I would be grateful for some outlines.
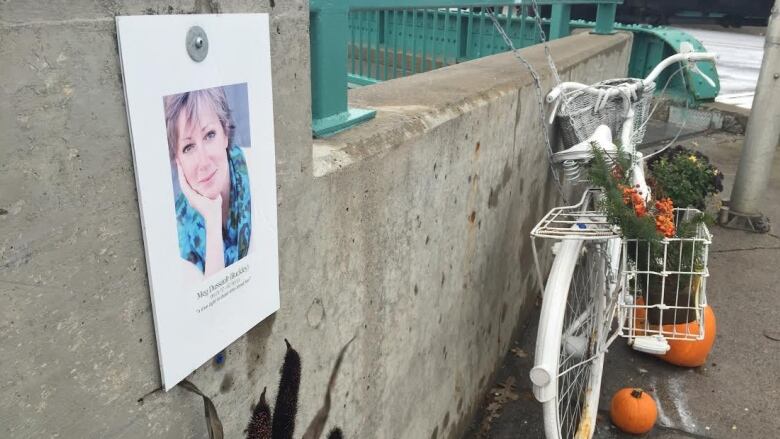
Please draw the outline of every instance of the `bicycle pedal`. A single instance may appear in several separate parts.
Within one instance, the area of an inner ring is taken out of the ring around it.
[[[640,336],[634,337],[630,344],[633,349],[642,352],[655,355],[663,355],[669,351],[670,347],[667,341],[664,337],[656,335],[651,336]]]

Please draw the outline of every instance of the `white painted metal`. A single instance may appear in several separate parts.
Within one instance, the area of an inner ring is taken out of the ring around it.
[[[591,315],[578,315],[572,322],[569,328],[564,328],[565,315],[570,309],[567,305],[567,299],[573,281],[572,277],[578,262],[586,265],[593,263],[593,259],[602,257],[603,253],[583,251],[583,240],[568,240],[562,242],[552,268],[548,281],[540,318],[535,356],[535,365],[531,372],[534,394],[537,400],[543,403],[545,433],[547,438],[562,438],[561,429],[567,427],[577,432],[575,437],[590,438],[595,427],[604,351],[598,343],[602,337],[601,330],[604,326],[604,297],[598,289],[590,289],[592,304]],[[574,404],[582,409],[576,414],[578,422],[574,427],[562,425],[567,417],[561,413],[561,402],[559,398],[566,398],[571,394],[580,400],[580,395],[572,390],[566,391],[559,389],[560,377],[566,373],[577,374],[572,369],[580,367],[586,368],[586,376],[582,376],[582,401]],[[593,340],[573,334],[585,318],[592,318],[598,332],[592,336]],[[561,370],[560,358],[562,350],[576,358],[576,364],[565,370]],[[594,350],[590,357],[585,358],[590,342],[595,341]]]
[[[671,348],[665,337],[658,335],[654,335],[652,336],[645,336],[635,337],[631,345],[633,349],[638,351],[656,355],[661,355],[666,353]]]
[[[541,369],[550,377],[557,377],[557,366],[562,334],[563,314],[573,271],[583,244],[581,240],[569,240],[563,242],[554,261],[548,278],[541,310],[534,361],[534,369]],[[556,397],[557,379],[538,380],[541,384],[546,381],[546,385],[534,386],[533,391],[537,401],[544,403]]]
[[[601,240],[613,238],[620,236],[619,228],[607,222],[603,212],[596,210],[588,209],[592,198],[597,191],[585,191],[580,202],[575,205],[558,207],[551,210],[534,228],[531,233],[532,238],[547,238],[567,240]],[[554,253],[560,255],[560,244],[556,243]]]
[[[635,93],[639,86],[639,83],[634,83],[622,84],[606,90],[600,87],[595,87],[591,85],[574,82],[562,82],[551,90],[548,94],[546,99],[548,103],[552,103],[568,92],[577,91],[581,90],[594,95],[617,96],[631,91],[632,88]],[[676,63],[682,62],[690,66],[688,68],[694,68],[696,62],[701,61],[715,61],[717,57],[716,53],[706,52],[689,52],[685,53],[678,53],[662,60],[641,83],[648,85],[654,82],[663,70]],[[707,77],[697,69],[696,72],[709,82],[713,80]]]
[[[534,395],[543,405],[545,432],[547,439],[591,439],[595,426],[604,356],[607,347],[619,333],[610,334],[613,316],[618,314],[621,327],[626,325],[628,315],[617,312],[619,303],[625,305],[629,302],[633,311],[637,306],[633,300],[629,301],[625,293],[629,280],[620,271],[626,268],[626,244],[618,242],[619,231],[609,224],[602,213],[592,208],[592,198],[598,191],[588,190],[578,205],[555,208],[540,221],[531,233],[537,272],[541,276],[535,238],[552,238],[560,240],[546,286],[540,282],[544,297],[540,318],[534,364],[531,374]],[[553,118],[558,107],[558,100],[570,91],[583,90],[596,96],[596,106],[612,95],[626,96],[625,120],[622,124],[621,137],[626,152],[633,157],[632,175],[646,201],[650,198],[650,191],[645,182],[641,154],[636,154],[633,134],[634,124],[634,112],[631,107],[630,98],[636,98],[639,87],[654,81],[664,68],[679,62],[688,63],[694,60],[692,72],[702,74],[695,67],[695,60],[715,60],[715,54],[686,52],[674,55],[664,61],[643,81],[627,82],[619,86],[602,88],[574,83],[560,83],[547,97],[548,103],[554,103]],[[593,136],[555,156],[553,160],[573,168],[580,162],[591,160],[590,143],[597,141],[614,150],[611,140],[611,131],[606,127],[595,128]],[[593,285],[587,282],[589,306],[579,311],[573,310],[566,303],[579,280],[575,278],[575,270],[591,267],[598,262],[596,276],[604,275],[600,285]],[[574,369],[589,366],[583,393],[576,391],[577,402],[582,394],[582,404],[576,403],[577,414],[561,413],[561,400],[570,397],[570,389],[559,389],[561,378]],[[669,345],[661,334],[653,336],[639,336],[632,334],[633,347],[652,353],[665,353]],[[583,336],[578,329],[590,318],[595,323],[592,334]],[[561,365],[561,352],[578,362],[574,366]],[[574,319],[570,319],[570,327],[564,328],[566,312],[581,312]],[[706,279],[706,263],[707,251],[705,247],[702,289]],[[569,424],[564,434],[561,427],[573,420],[578,424],[573,427]],[[637,285],[635,271],[632,278]]]
[[[717,57],[716,53],[704,52],[689,52],[681,52],[666,58],[659,63],[643,81],[645,84],[654,83],[661,72],[670,66],[679,62],[683,63],[690,69],[699,75],[713,87],[715,87],[715,82],[696,67],[696,62],[703,61],[715,61]],[[693,48],[689,47],[687,48],[690,50]]]
[[[558,152],[553,155],[553,163],[560,163],[567,160],[589,160],[593,158],[592,150],[594,146],[604,150],[607,155],[616,153],[617,149],[612,141],[612,134],[608,127],[602,125],[597,128],[591,136],[587,139],[563,151]]]
[[[644,339],[637,344],[631,340],[647,337],[661,337],[667,340],[700,340],[704,338],[704,308],[706,304],[706,285],[708,276],[708,254],[712,236],[704,223],[698,223],[695,235],[687,238],[665,238],[659,243],[661,256],[652,261],[662,268],[652,267],[649,258],[645,258],[645,267],[627,261],[630,253],[636,262],[648,248],[645,242],[633,239],[622,239],[624,270],[622,274],[624,287],[618,301],[618,332],[623,337],[628,338],[634,349],[642,351],[657,350],[653,340]],[[696,208],[674,209],[676,225],[702,214]],[[691,259],[696,252],[701,260],[696,263],[692,260],[682,260],[682,256],[675,258],[670,255],[682,255],[683,248],[690,249]],[[682,325],[669,323],[681,323],[682,316],[691,316],[686,320],[697,325]],[[647,317],[651,312],[654,316],[653,323]],[[652,289],[660,284],[660,292]],[[675,253],[668,250],[680,250]]]

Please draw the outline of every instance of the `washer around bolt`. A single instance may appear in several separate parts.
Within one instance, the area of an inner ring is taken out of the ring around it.
[[[186,48],[189,55],[194,62],[202,62],[207,56],[209,47],[208,38],[204,30],[199,26],[193,26],[188,30],[186,38]]]

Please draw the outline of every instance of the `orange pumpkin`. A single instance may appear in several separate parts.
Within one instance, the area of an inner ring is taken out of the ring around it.
[[[623,388],[616,393],[611,401],[610,410],[610,416],[614,424],[622,431],[633,434],[643,434],[652,430],[657,418],[657,409],[655,401],[649,394],[638,388]]]
[[[701,340],[669,340],[670,350],[665,354],[659,356],[664,360],[675,365],[687,367],[696,367],[701,366],[706,363],[707,357],[712,348],[715,340],[716,328],[716,321],[714,313],[711,306],[704,306],[704,338]],[[698,322],[691,322],[691,323],[672,325],[663,325],[663,331],[694,334],[699,332],[699,326]]]

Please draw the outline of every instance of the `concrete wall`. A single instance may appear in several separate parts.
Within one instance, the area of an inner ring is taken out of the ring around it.
[[[348,438],[403,438],[457,437],[475,408],[521,317],[531,309],[534,291],[528,231],[556,198],[550,187],[531,77],[507,54],[354,91],[352,101],[380,109],[377,119],[355,130],[315,144],[313,161],[310,129],[308,9],[305,1],[179,1],[160,6],[153,1],[63,0],[56,2],[2,2],[0,12],[0,219],[0,436],[18,438],[205,438],[201,400],[180,388],[146,395],[160,386],[153,326],[113,19],[115,15],[180,12],[271,12],[282,308],[228,348],[224,364],[206,363],[189,378],[214,399],[229,438],[239,437],[264,386],[273,400],[286,337],[300,351],[304,365],[297,433],[301,434],[322,401],[328,375],[339,348],[355,334],[337,384],[329,426],[342,425]],[[578,36],[552,44],[562,75],[589,81],[622,74],[627,66],[630,36]],[[531,47],[524,51],[550,82],[541,50]]]

